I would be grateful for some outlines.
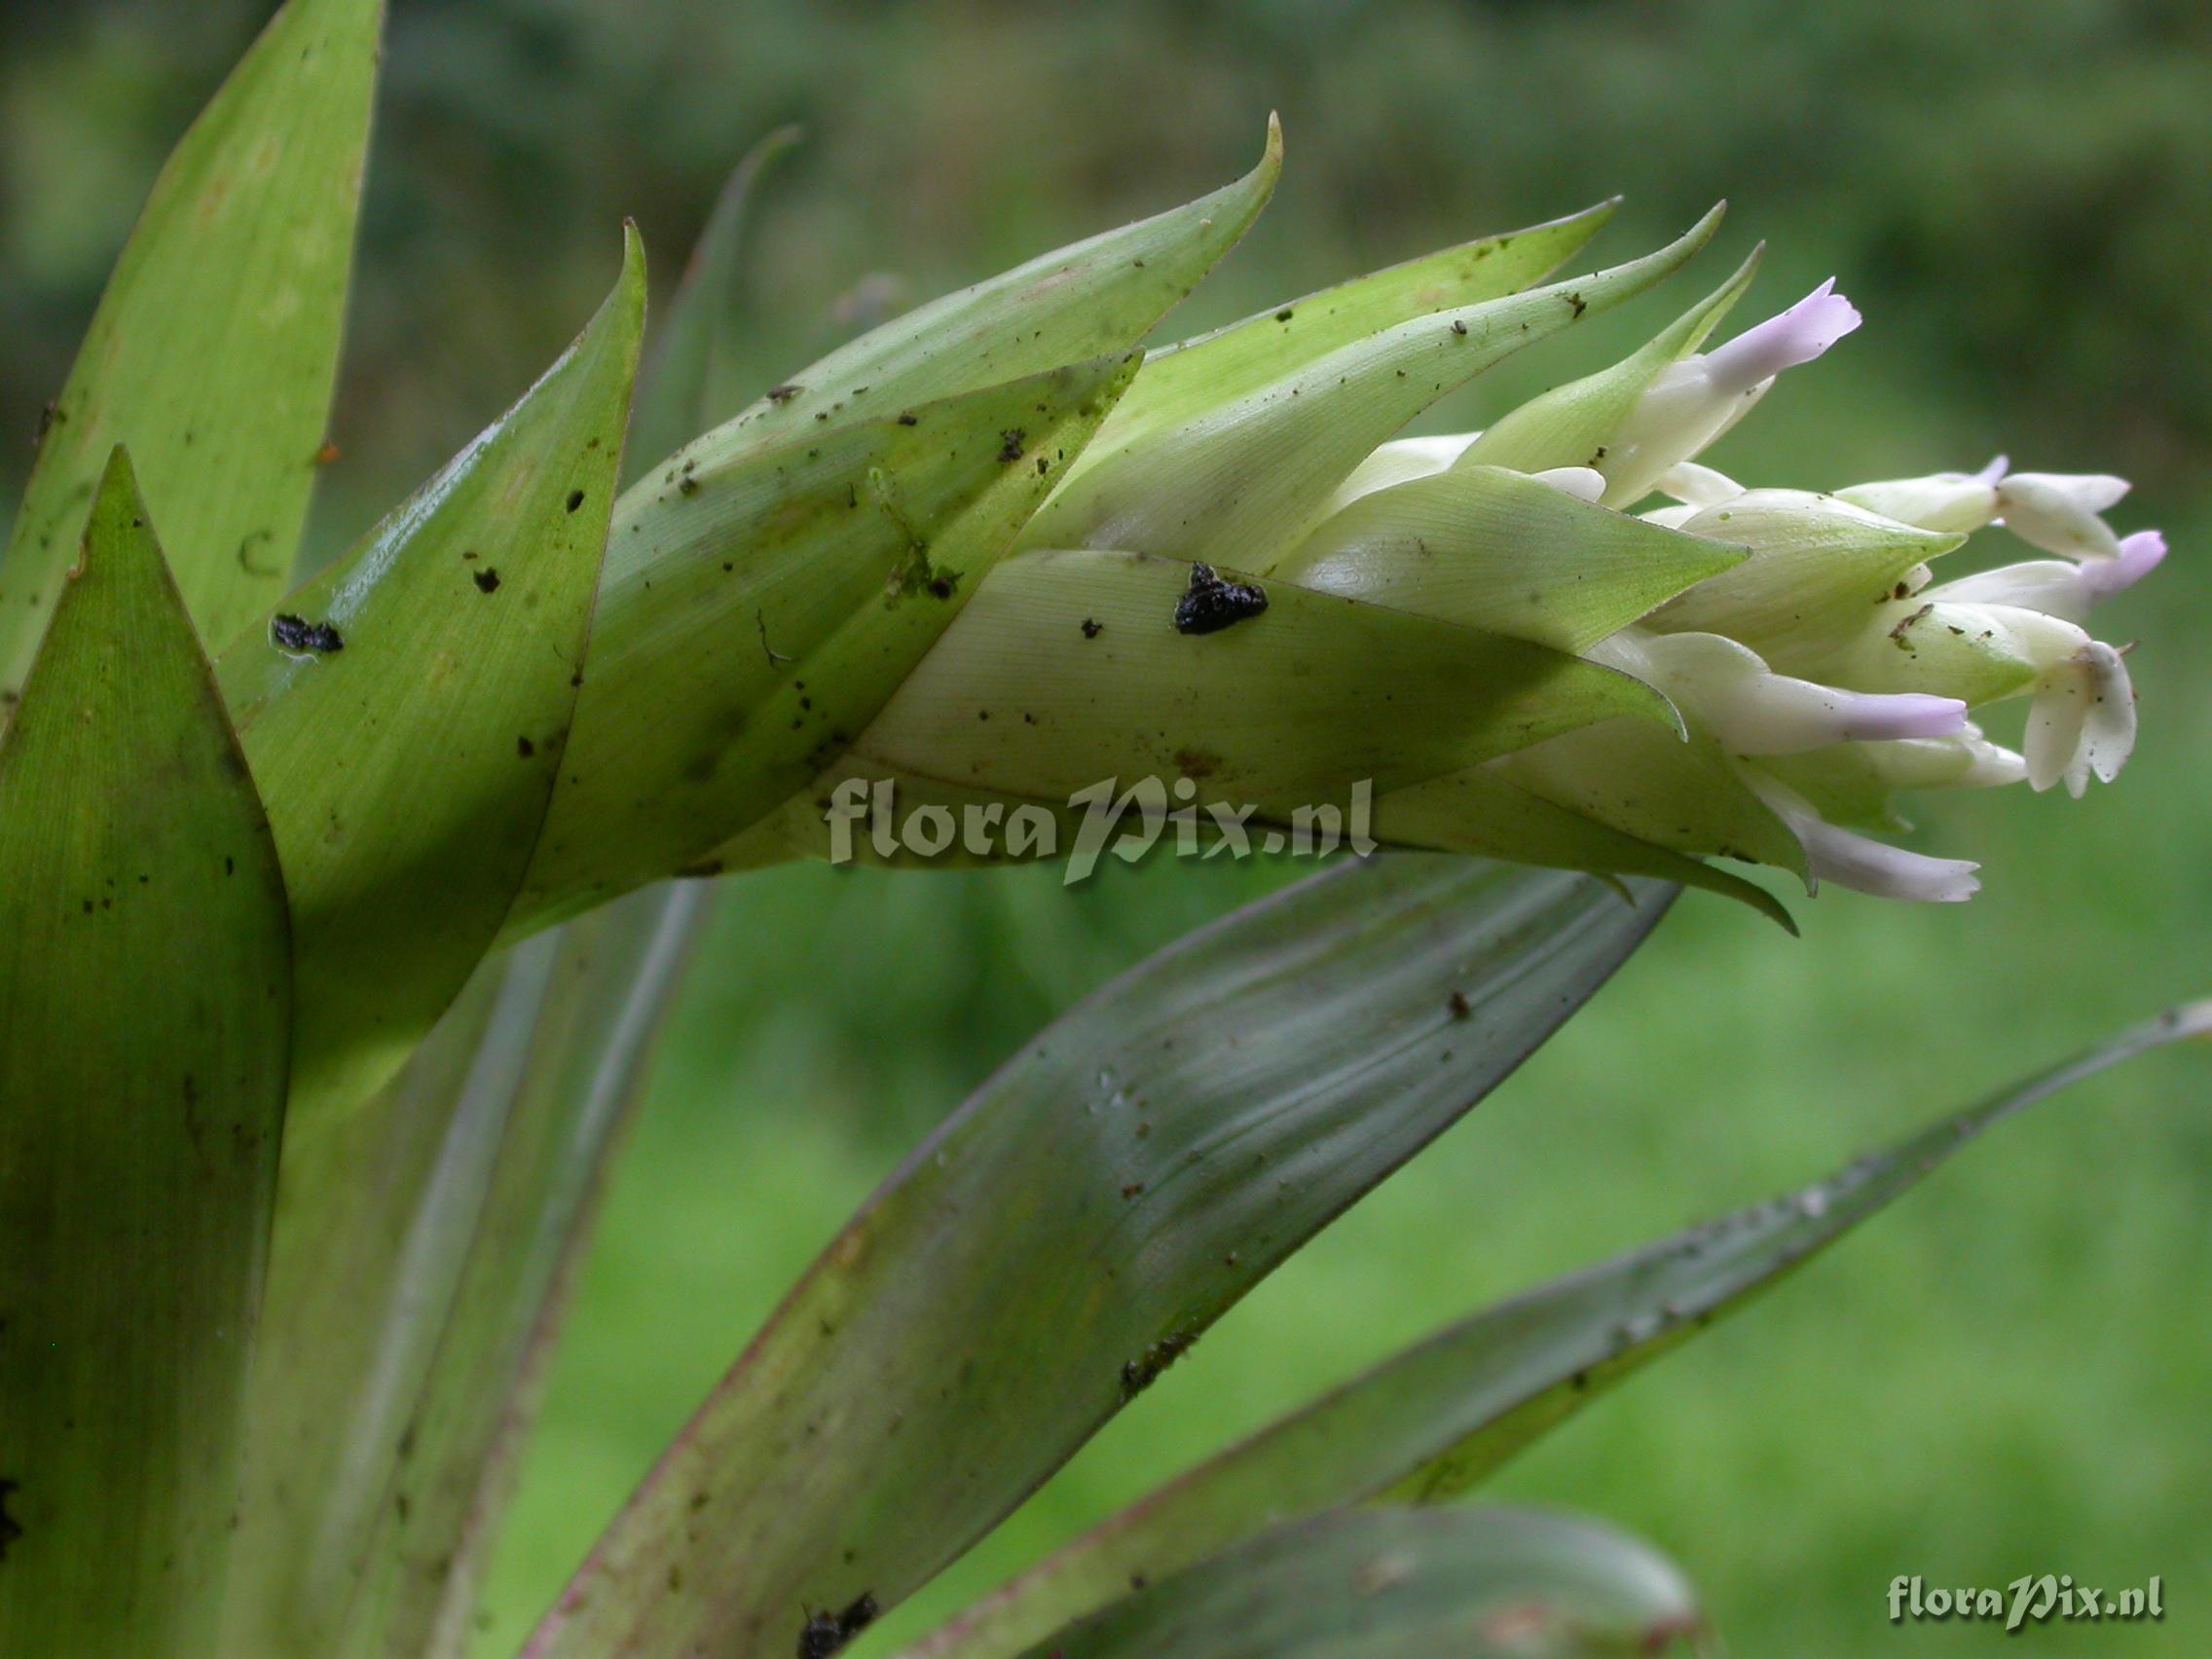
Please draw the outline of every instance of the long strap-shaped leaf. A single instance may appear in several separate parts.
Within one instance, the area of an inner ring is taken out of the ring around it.
[[[208,670],[120,449],[98,488],[78,568],[69,576],[0,756],[0,1652],[17,1659],[139,1654],[213,1659],[226,1537],[238,1499],[241,1394],[265,1255],[285,1093],[290,996],[286,910],[275,844]]]
[[[0,576],[0,719],[4,717],[60,595],[93,488],[115,443],[126,443],[155,503],[177,584],[202,638],[217,650],[267,608],[287,584],[321,449],[339,352],[376,72],[383,0],[290,0],[169,157],[113,276],[65,387],[52,410]]]
[[[1642,1543],[1593,1523],[1540,1512],[1382,1510],[1333,1515],[1268,1533],[1161,1584],[1150,1586],[1031,1649],[1031,1659],[1598,1659],[1670,1653],[1702,1626],[1690,1589],[1676,1567]]]
[[[1123,1593],[1129,1581],[1177,1571],[1280,1521],[1381,1495],[1426,1502],[1458,1495],[1599,1393],[1675,1346],[1901,1197],[1990,1126],[2074,1083],[2159,1046],[2212,1034],[2212,1003],[2175,1011],[1856,1162],[1822,1182],[1532,1291],[1451,1327],[1245,1441],[1125,1510],[909,1649],[903,1659],[1002,1659]]]
[[[638,895],[489,964],[392,1085],[286,1166],[287,1209],[255,1373],[252,1465],[231,1603],[230,1638],[237,1652],[451,1654],[467,1613],[530,1410],[529,1370],[558,1323],[564,1279],[706,895],[696,886]]]
[[[689,942],[707,909],[704,887],[675,884],[633,896],[486,962],[396,1080],[338,1130],[301,1148],[289,1170],[292,1203],[270,1294],[254,1403],[257,1458],[238,1549],[245,1567],[232,1598],[233,1639],[243,1651],[293,1641],[323,1652],[460,1653],[483,1565],[535,1402],[530,1376],[551,1346],[596,1195]],[[639,375],[632,428],[689,434],[711,424],[713,387],[726,378],[729,305],[745,193],[770,148],[762,145],[738,167],[660,325],[660,339]]]
[[[1334,869],[1182,942],[1070,1014],[1015,1058],[913,1157],[828,1250],[615,1523],[529,1647],[540,1659],[583,1659],[616,1651],[788,1654],[801,1623],[796,1603],[843,1608],[865,1593],[886,1606],[961,1553],[1172,1361],[1259,1278],[1469,1108],[1584,1001],[1654,926],[1672,890],[1642,886],[1634,908],[1593,880],[1414,856]]]
[[[306,634],[280,618],[223,654],[220,673],[283,855],[295,924],[299,1018],[294,1069],[292,1134],[309,1134],[388,1078],[440,1015],[497,937],[535,848],[573,716],[635,376],[645,302],[645,258],[633,229],[619,284],[582,335],[523,399],[342,560],[285,602]]]

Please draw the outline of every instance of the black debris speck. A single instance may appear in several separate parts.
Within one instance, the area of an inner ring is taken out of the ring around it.
[[[580,490],[574,490],[570,493],[566,504],[567,510],[571,514],[580,508],[584,498],[584,492]]]
[[[1180,633],[1197,636],[1214,633],[1266,611],[1269,603],[1265,590],[1258,585],[1224,579],[1209,564],[1198,563],[1193,565],[1188,588],[1177,602],[1173,622]]]
[[[865,1592],[840,1612],[832,1614],[827,1610],[809,1614],[799,1634],[797,1652],[800,1659],[830,1659],[879,1616],[880,1608],[872,1593]]]
[[[517,737],[517,753],[519,757],[526,759],[533,757],[535,753],[535,747],[532,740],[526,735]]]
[[[277,614],[270,624],[271,637],[279,647],[296,652],[334,653],[344,649],[344,641],[338,630],[328,622],[311,623],[295,614]]]
[[[1104,625],[1094,619],[1087,617],[1081,624],[1081,631],[1086,639],[1095,639],[1103,630]]]
[[[1002,463],[1010,464],[1022,459],[1025,453],[1024,445],[1025,428],[1013,428],[1002,432],[1002,445],[998,458]]]
[[[1279,322],[1288,322],[1294,314],[1292,308],[1285,308],[1275,313],[1275,319]]]
[[[487,567],[471,572],[472,578],[479,591],[488,595],[497,591],[500,584],[500,579],[496,568]]]
[[[10,1545],[23,1535],[22,1528],[7,1512],[7,1502],[10,1496],[19,1489],[18,1483],[12,1479],[0,1478],[0,1560],[5,1560]]]

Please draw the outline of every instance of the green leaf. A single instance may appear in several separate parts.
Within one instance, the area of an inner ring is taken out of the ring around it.
[[[1641,887],[1636,908],[1587,878],[1411,856],[1338,867],[1181,942],[1074,1011],[1032,1044],[929,1140],[824,1254],[615,1523],[529,1646],[534,1659],[581,1659],[613,1651],[790,1653],[806,1606],[842,1608],[866,1593],[886,1606],[962,1553],[1277,1263],[1461,1115],[1588,997],[1658,921],[1672,890]]]
[[[366,1538],[386,1494],[395,1449],[434,1349],[491,1173],[504,1113],[518,1081],[547,964],[540,959],[485,963],[393,1080],[333,1124],[285,1147],[276,1234],[250,1382],[245,1493],[230,1547],[232,1562],[225,1626],[226,1651],[279,1655],[298,1645],[326,1653],[353,1594]]]
[[[1808,875],[1805,853],[1795,834],[1743,781],[1714,739],[1701,728],[1686,742],[1648,730],[1640,722],[1611,720],[1571,731],[1501,758],[1495,770],[1513,786],[1627,835],[1695,857],[1724,857],[1785,868],[1802,878]]]
[[[285,601],[286,613],[338,630],[342,650],[287,647],[276,621],[235,645],[220,660],[221,681],[272,816],[293,903],[299,1014],[294,1062],[293,1133],[316,1131],[318,1118],[360,1100],[389,1077],[449,1004],[498,934],[537,840],[576,701],[636,366],[645,297],[643,249],[630,232],[620,283],[576,343],[518,403],[331,569]]]
[[[800,139],[800,129],[787,126],[766,135],[746,155],[728,180],[691,254],[679,286],[658,324],[641,371],[628,453],[632,474],[740,412],[745,399],[736,388],[738,266],[751,198],[762,173]]]
[[[478,1580],[535,1400],[535,1375],[554,1338],[598,1190],[707,896],[698,885],[642,893],[488,963],[389,1088],[285,1164],[284,1204],[253,1392],[254,1459],[232,1601],[232,1642],[238,1650],[405,1656],[461,1652]]]
[[[1,1653],[26,1655],[156,1654],[213,1659],[227,1530],[238,1500],[241,1395],[262,1274],[283,1117],[290,999],[286,907],[275,844],[181,599],[168,575],[125,454],[118,448],[95,495],[88,528],[0,759],[0,1001],[8,1027],[0,1049],[0,1445]]]
[[[290,0],[172,153],[123,253],[62,393],[52,409],[0,576],[0,706],[13,700],[62,588],[93,488],[116,443],[128,444],[150,497],[161,504],[164,536],[177,582],[202,638],[217,650],[261,614],[286,585],[318,463],[340,348],[378,55],[382,0]]]
[[[518,932],[694,866],[808,784],[865,728],[952,620],[1136,371],[1134,358],[1086,362],[873,421],[821,424],[784,448],[725,443],[726,426],[627,493],[617,509],[584,692],[546,828],[513,922]]]
[[[1609,454],[1614,435],[1662,371],[1695,351],[1751,283],[1762,250],[1756,249],[1729,280],[1638,351],[1611,367],[1546,392],[1513,409],[1477,437],[1456,463],[1460,466],[1500,466],[1528,473],[1567,466],[1590,466],[1605,473],[1628,459]],[[1607,505],[1630,506],[1634,500],[1617,500],[1608,494]]]
[[[887,418],[903,410],[1131,350],[1235,244],[1271,198],[1281,165],[1280,126],[1272,116],[1263,158],[1247,176],[1188,204],[1051,252],[972,287],[941,297],[871,330],[805,369],[716,434],[719,451],[795,441],[815,425],[872,412]]]
[[[400,1442],[405,1448],[368,1557],[377,1572],[355,1612],[346,1652],[404,1659],[462,1659],[473,1634],[476,1601],[535,1418],[544,1370],[562,1327],[606,1176],[639,1097],[641,1082],[712,892],[704,883],[685,883],[633,895],[564,928],[486,1202],[433,1366]]]
[[[1310,528],[1316,510],[1361,459],[1437,398],[1517,350],[1638,294],[1673,273],[1706,243],[1718,224],[1717,207],[1676,242],[1642,259],[1538,289],[1411,319],[1335,350],[1185,421],[1156,425],[1091,450],[1023,537],[1025,548],[1121,548],[1211,562],[1264,574]]]
[[[1101,434],[1108,447],[1185,423],[1232,399],[1262,390],[1285,374],[1414,317],[1473,305],[1514,293],[1548,275],[1581,248],[1612,215],[1617,199],[1566,218],[1445,249],[1338,284],[1203,335],[1148,353],[1143,372]]]
[[[1270,572],[1280,579],[1577,653],[1697,582],[1742,564],[1749,550],[1680,534],[1575,498],[1525,473],[1490,466],[1460,467],[1366,494],[1331,517]]]
[[[1371,831],[1382,844],[1479,856],[1609,876],[1640,875],[1713,892],[1750,905],[1793,935],[1798,931],[1788,909],[1764,888],[1655,842],[1640,838],[1526,790],[1498,768],[1486,766],[1448,774],[1384,793],[1374,801]]]
[[[1854,1163],[1824,1181],[1533,1290],[1446,1329],[1202,1464],[1088,1533],[904,1652],[902,1659],[1006,1659],[1055,1626],[1110,1603],[1132,1580],[1171,1574],[1283,1521],[1379,1497],[1428,1503],[1466,1493],[1523,1447],[1901,1197],[1987,1128],[2066,1087],[2156,1048],[2212,1033],[2212,1002],[2175,1011]]]
[[[1628,1536],[1581,1520],[1537,1512],[1391,1510],[1337,1514],[1277,1530],[1162,1583],[1146,1587],[1031,1650],[1031,1659],[1556,1659],[1666,1654],[1703,1628],[1691,1590],[1673,1564]]]
[[[1362,779],[1379,791],[1469,766],[1573,726],[1624,715],[1674,726],[1671,705],[1643,682],[1547,647],[1281,582],[1268,584],[1266,611],[1213,635],[1185,636],[1172,621],[1192,568],[1177,561],[1111,550],[1025,554],[1001,566],[864,737],[855,753],[900,773],[1060,804],[1102,779],[1193,778],[1209,799],[1258,804],[1271,822],[1310,803],[1340,801]]]

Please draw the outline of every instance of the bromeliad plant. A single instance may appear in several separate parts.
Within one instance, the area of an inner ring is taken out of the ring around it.
[[[1266,824],[1369,785],[1384,855],[1327,871],[1164,952],[1059,1021],[953,1116],[837,1237],[614,1524],[528,1644],[535,1659],[833,1652],[988,1530],[1259,1278],[1470,1107],[1591,995],[1690,883],[1782,909],[1716,856],[1907,898],[1964,898],[1971,870],[1876,841],[1896,789],[2111,777],[2134,732],[2125,664],[2081,624],[2163,554],[2157,535],[2105,529],[2120,481],[1983,470],[1818,494],[1739,486],[1694,460],[1789,366],[1820,354],[1859,319],[1829,289],[1708,350],[1751,266],[1628,358],[1455,439],[1392,438],[1442,391],[1668,276],[1712,236],[1717,213],[1646,258],[1548,284],[1607,209],[1443,251],[1153,353],[1138,344],[1260,211],[1280,158],[1198,203],[1056,252],[863,336],[739,411],[728,407],[732,269],[752,160],[717,211],[642,376],[645,263],[633,232],[612,296],[524,397],[347,555],[295,586],[293,564],[335,373],[381,20],[377,0],[290,0],[164,170],[45,429],[0,586],[0,1652],[15,1655],[460,1655],[595,1194],[707,890],[657,882],[822,851],[825,797],[851,781],[1053,819],[1098,778],[1169,780]],[[2203,1009],[2179,1013],[1798,1194],[1477,1314],[1182,1478],[916,1645],[913,1656],[1653,1652],[1703,1628],[1680,1578],[1642,1547],[1578,1521],[1445,1506],[1530,1439],[1898,1196],[1984,1125],[2078,1075],[2212,1025]],[[1930,564],[1996,521],[2055,557],[1936,583]],[[2030,696],[2023,756],[1983,738],[1971,709]]]

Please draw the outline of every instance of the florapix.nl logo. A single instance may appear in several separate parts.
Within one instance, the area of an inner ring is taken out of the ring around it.
[[[823,808],[831,865],[850,865],[866,852],[884,862],[925,861],[957,855],[977,862],[1066,861],[1064,880],[1069,886],[1088,878],[1107,853],[1131,864],[1162,848],[1179,857],[1245,859],[1257,854],[1319,860],[1342,850],[1365,857],[1380,845],[1371,833],[1373,788],[1370,780],[1354,782],[1342,802],[1313,802],[1276,811],[1203,793],[1196,780],[1146,776],[1124,788],[1118,778],[1103,779],[1071,793],[1063,806],[983,799],[901,802],[895,781],[850,778],[836,785]]]

